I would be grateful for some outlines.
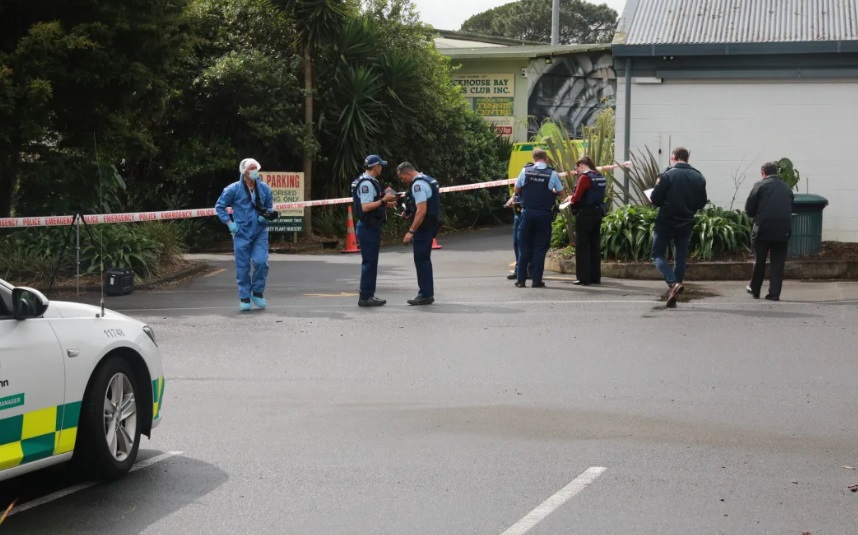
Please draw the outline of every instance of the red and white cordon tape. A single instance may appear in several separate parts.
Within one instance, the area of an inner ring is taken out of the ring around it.
[[[214,208],[196,209],[133,213],[127,213],[84,215],[82,220],[87,224],[105,224],[171,220],[210,217],[215,216],[216,212]],[[0,228],[46,227],[55,226],[67,226],[73,224],[76,216],[70,215],[15,218],[0,218]],[[332,199],[296,202],[288,203],[278,203],[273,206],[277,210],[297,209],[306,207],[326,206],[352,203],[352,198]],[[440,188],[441,193],[455,192],[506,186],[516,183],[516,179],[506,179],[501,180],[445,187]],[[598,167],[601,171],[616,169],[622,167],[631,167],[631,162],[626,162],[621,165],[613,165]]]

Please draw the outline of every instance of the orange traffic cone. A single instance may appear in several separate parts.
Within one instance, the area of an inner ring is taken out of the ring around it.
[[[352,206],[348,205],[347,228],[347,234],[345,248],[340,252],[345,253],[353,253],[360,252],[355,233],[352,212]]]
[[[437,242],[437,238],[433,238],[432,249],[434,250],[438,249],[442,249],[442,246]]]

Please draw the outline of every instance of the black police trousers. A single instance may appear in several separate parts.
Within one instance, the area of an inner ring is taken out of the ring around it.
[[[576,278],[583,284],[599,284],[601,277],[601,227],[603,212],[601,207],[582,207],[576,216],[575,223],[575,231],[576,235],[575,242]]]

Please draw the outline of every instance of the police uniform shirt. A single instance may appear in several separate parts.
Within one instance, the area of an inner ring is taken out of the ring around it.
[[[416,204],[427,202],[432,196],[432,188],[423,180],[418,180],[416,176],[411,187],[413,196]],[[417,176],[425,176],[421,174]]]
[[[363,180],[360,184],[358,187],[358,194],[361,204],[366,204],[374,202],[378,194],[373,184],[370,180],[364,180],[365,179],[372,179],[372,177],[364,173],[359,180]]]
[[[563,187],[558,174],[553,170],[549,182],[548,189],[558,192],[562,191]],[[523,168],[515,184],[515,188],[523,188],[525,185],[525,180],[526,168]],[[533,168],[538,169],[544,169],[548,167],[547,163],[543,162],[539,162],[534,164]]]

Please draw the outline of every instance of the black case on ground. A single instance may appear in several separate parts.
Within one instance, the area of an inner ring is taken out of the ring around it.
[[[113,268],[106,271],[104,277],[105,294],[112,296],[117,296],[130,294],[134,288],[134,273],[131,269],[123,268]]]

